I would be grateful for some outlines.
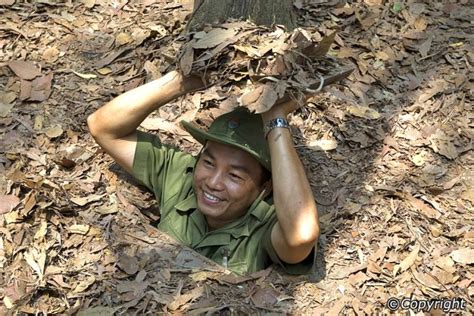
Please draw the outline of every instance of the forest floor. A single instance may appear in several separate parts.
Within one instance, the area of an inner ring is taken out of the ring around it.
[[[389,313],[388,298],[413,299],[411,312],[421,305],[414,300],[444,300],[444,305],[431,313],[442,315],[449,309],[473,314],[474,278],[474,184],[472,146],[472,120],[473,6],[467,1],[396,1],[392,0],[326,1],[295,1],[300,25],[317,26],[322,36],[336,28],[340,29],[329,55],[351,62],[356,70],[346,81],[332,85],[291,117],[296,147],[305,166],[318,206],[322,231],[314,273],[292,278],[276,267],[240,278],[177,244],[154,228],[159,217],[153,196],[141,188],[102,152],[88,133],[86,117],[115,96],[172,70],[192,1],[151,0],[131,1],[106,1],[0,0],[0,314],[28,313],[93,315],[159,313],[247,313],[266,312],[317,315]],[[164,126],[163,140],[195,154],[199,147],[175,122],[200,116],[212,119],[218,111],[202,105],[227,98],[219,86],[189,95],[160,109],[158,118],[149,119],[142,127],[151,131]]]

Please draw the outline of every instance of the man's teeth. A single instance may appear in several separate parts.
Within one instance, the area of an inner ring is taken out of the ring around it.
[[[205,192],[204,193],[205,197],[210,200],[218,202],[216,201],[218,201],[220,200],[216,197]]]

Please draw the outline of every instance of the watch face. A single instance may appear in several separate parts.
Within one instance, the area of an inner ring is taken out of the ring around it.
[[[286,128],[290,128],[290,126],[288,122],[283,118],[276,118],[272,120],[264,127],[265,137],[267,137],[267,135],[272,129],[277,128],[283,127]]]
[[[282,118],[276,118],[274,122],[274,124],[271,124],[275,127],[287,127],[289,126],[286,120]]]

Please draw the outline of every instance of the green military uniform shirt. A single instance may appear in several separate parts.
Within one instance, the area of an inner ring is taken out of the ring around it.
[[[308,273],[314,262],[314,250],[303,262],[296,264],[287,264],[281,261],[275,251],[271,242],[271,230],[277,219],[273,205],[266,202],[260,197],[251,205],[246,215],[223,227],[209,232],[205,217],[197,209],[196,197],[192,185],[194,168],[196,163],[196,157],[179,151],[167,145],[162,145],[158,137],[138,131],[138,140],[133,165],[133,175],[155,194],[160,206],[160,222],[157,228],[167,233],[183,244],[218,263],[227,267],[234,272],[241,274],[254,272],[265,268],[273,262],[278,263],[290,274],[299,274]]]

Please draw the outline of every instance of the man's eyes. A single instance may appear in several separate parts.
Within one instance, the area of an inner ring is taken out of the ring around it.
[[[229,173],[229,175],[231,179],[239,181],[244,180],[243,176],[240,175],[235,173]],[[203,159],[203,162],[205,166],[209,167],[213,167],[214,165],[214,164],[211,160],[205,159]]]
[[[203,161],[205,165],[212,166],[213,166],[213,164],[210,160],[204,159]]]
[[[236,174],[232,173],[230,173],[230,177],[235,180],[242,180],[244,179],[240,176]]]

